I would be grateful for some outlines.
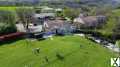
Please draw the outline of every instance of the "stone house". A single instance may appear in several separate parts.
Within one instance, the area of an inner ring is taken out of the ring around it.
[[[78,28],[93,28],[100,27],[104,24],[105,24],[107,20],[106,16],[100,15],[98,16],[89,16],[83,17],[85,16],[81,17],[81,16],[74,19],[74,20],[73,24]]]
[[[73,32],[74,29],[70,23],[64,20],[54,19],[56,20],[48,20],[44,22],[44,26],[45,32],[51,32],[55,34],[68,34],[72,32]]]

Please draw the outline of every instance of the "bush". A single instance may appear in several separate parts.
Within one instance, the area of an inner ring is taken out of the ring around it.
[[[8,34],[11,33],[16,32],[16,28],[15,25],[8,24],[4,23],[0,23],[0,35]]]
[[[64,56],[62,54],[58,53],[57,52],[56,56],[59,60],[63,60],[64,58]]]
[[[63,17],[67,17],[71,19],[73,22],[74,18],[75,18],[79,16],[80,12],[80,10],[78,9],[74,9],[66,7],[63,11],[62,14],[63,12]]]

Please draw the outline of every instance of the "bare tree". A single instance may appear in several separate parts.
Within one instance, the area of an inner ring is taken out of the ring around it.
[[[22,8],[17,8],[16,13],[17,11],[18,18],[19,16],[20,21],[22,21],[27,30],[28,28],[28,24],[34,22],[34,17],[33,16],[34,12],[32,8],[24,7],[20,7]]]

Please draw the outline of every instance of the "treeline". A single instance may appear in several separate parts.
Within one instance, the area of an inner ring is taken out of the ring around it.
[[[0,10],[0,35],[3,35],[4,34],[16,32],[15,21],[15,14],[13,12],[4,10]]]
[[[36,2],[24,1],[21,2],[17,1],[13,1],[15,2],[11,1],[13,2],[5,1],[0,1],[0,6],[24,6],[22,5],[27,6],[33,6],[39,3],[40,2],[34,1]]]
[[[91,2],[76,0],[70,0],[66,1],[68,0],[53,1],[47,1],[35,0],[31,0],[25,1],[27,0],[19,1],[15,0],[17,1],[0,1],[0,6],[23,6],[21,5],[28,6],[33,6],[40,5],[53,6],[63,7],[66,6],[71,7],[78,8],[82,5],[95,6],[100,6],[103,5],[101,6],[105,5],[102,1],[100,2],[96,1],[98,2]]]
[[[30,8],[26,8],[22,7],[20,8],[15,8],[17,9],[13,11],[9,10],[0,10],[0,36],[3,35],[4,35],[17,32],[16,26],[16,22],[17,22],[21,21],[25,26],[25,28],[27,24],[32,22],[33,20],[32,15],[33,17],[33,13],[34,11]]]

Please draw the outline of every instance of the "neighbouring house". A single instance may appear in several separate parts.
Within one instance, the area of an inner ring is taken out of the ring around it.
[[[16,26],[18,32],[21,32],[26,33],[30,36],[28,37],[38,37],[39,35],[39,39],[41,37],[42,39],[43,31],[43,25],[42,24],[30,23],[28,24],[28,28],[27,30],[23,23],[17,23]]]
[[[78,28],[94,28],[99,27],[104,24],[105,24],[107,20],[106,16],[101,15],[97,16],[81,16],[80,14],[80,16],[74,19],[74,23],[73,24]]]
[[[34,18],[35,16],[36,18],[44,20],[47,19],[55,18],[55,13],[42,13],[38,14],[35,14]]]
[[[39,19],[44,19],[55,18],[56,15],[55,10],[55,9],[48,7],[43,7],[39,8],[35,8],[36,10],[36,14],[34,16]]]
[[[28,30],[27,31],[29,35],[29,37],[34,38],[42,38],[43,36],[43,25],[42,24],[30,23],[28,26]]]
[[[28,32],[31,33],[41,33],[43,30],[43,26],[42,25],[32,24],[32,23],[28,25]]]

